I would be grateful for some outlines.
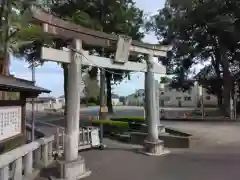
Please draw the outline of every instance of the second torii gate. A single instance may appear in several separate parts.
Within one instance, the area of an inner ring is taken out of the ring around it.
[[[69,64],[68,95],[67,110],[67,122],[66,127],[64,160],[59,161],[61,174],[61,179],[71,180],[75,180],[90,174],[90,171],[86,171],[84,160],[78,153],[79,116],[80,106],[80,93],[81,71],[81,65],[97,66],[103,68],[119,69],[132,71],[145,72],[145,94],[147,106],[146,107],[146,116],[148,127],[148,136],[144,143],[144,152],[147,154],[156,155],[160,155],[164,153],[164,143],[158,139],[158,112],[156,99],[154,73],[166,74],[166,68],[152,61],[154,56],[166,56],[168,48],[155,46],[134,41],[129,38],[124,37],[91,30],[83,27],[60,19],[34,8],[32,12],[34,19],[43,24],[44,32],[64,38],[72,40],[72,46],[67,50],[59,50],[50,48],[42,47],[42,53],[41,55],[43,60],[67,63]],[[94,45],[107,48],[117,48],[114,60],[107,58],[91,55],[89,55],[88,51],[84,51],[82,47],[83,43]],[[128,61],[129,52],[141,53],[147,55],[148,59],[144,63],[140,63]]]

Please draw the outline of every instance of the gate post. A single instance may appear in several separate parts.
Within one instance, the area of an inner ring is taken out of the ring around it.
[[[154,75],[153,68],[153,57],[152,55],[148,55],[147,66],[147,71],[145,74],[145,88],[146,114],[146,118],[148,129],[148,135],[146,139],[144,141],[144,153],[150,155],[161,155],[167,153],[164,149],[164,142],[160,140],[159,141],[158,135],[159,137],[158,126],[158,115],[157,111],[160,111],[157,109],[156,102],[156,92]]]
[[[79,123],[80,119],[79,115],[80,109],[80,103],[81,69],[81,64],[83,56],[79,53],[82,51],[82,44],[81,40],[75,39],[73,46],[74,51],[71,51],[71,61],[69,65],[68,89],[67,113],[66,131],[64,139],[65,148],[64,149],[64,160],[58,161],[60,170],[60,178],[66,180],[76,180],[89,175],[91,171],[87,171],[85,167],[85,163],[84,159],[80,156],[78,154],[79,130]]]

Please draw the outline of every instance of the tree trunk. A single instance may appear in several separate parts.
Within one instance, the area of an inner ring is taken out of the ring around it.
[[[0,63],[0,74],[8,76],[9,74],[9,55],[7,49],[8,51],[8,45],[9,21],[9,13],[11,9],[11,2],[9,1],[4,1],[2,5],[4,6],[1,13],[0,13],[2,17],[1,18],[1,22],[2,22],[2,18],[3,16],[5,20],[3,22],[4,22],[3,24],[1,23],[3,31],[1,35],[1,46],[3,46],[1,54]],[[7,92],[0,91],[0,99],[5,100],[9,99],[8,98],[8,96]]]
[[[221,79],[220,64],[221,59],[221,55],[219,50],[216,50],[214,54],[215,55],[215,59],[213,56],[212,59],[212,63],[217,77],[218,83],[218,91],[216,95],[217,95],[218,103],[219,110],[220,109],[222,109],[223,103],[222,98],[223,100],[222,84]]]
[[[221,99],[223,99],[222,92],[217,94],[218,106],[219,109],[222,109],[223,104],[223,100]]]
[[[230,115],[230,94],[232,90],[233,81],[231,73],[229,69],[229,62],[227,56],[227,50],[226,52],[225,48],[221,48],[221,54],[222,54],[221,58],[221,62],[223,69],[223,84],[224,90],[223,88],[224,107],[225,115],[229,117]]]
[[[108,72],[106,72],[106,76],[107,90],[107,101],[108,113],[111,114],[113,113],[112,97],[111,86],[111,78],[112,74]]]
[[[69,75],[68,68],[68,64],[64,63],[62,65],[64,76],[64,93],[65,103],[64,112],[65,126],[66,128],[66,122],[67,124],[66,120],[67,116],[67,106],[68,98],[67,94],[68,90],[68,73]]]

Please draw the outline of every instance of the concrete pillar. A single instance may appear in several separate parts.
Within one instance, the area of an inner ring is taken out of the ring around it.
[[[149,98],[147,94],[147,90],[148,86],[147,88],[148,84],[146,79],[147,75],[147,72],[145,72],[145,84],[143,85],[145,85],[144,89],[145,87],[145,91],[144,95],[145,93],[144,107],[144,118],[146,119],[148,117],[147,114],[149,112],[149,108],[148,110],[149,106],[147,105],[148,101],[148,97]]]
[[[155,83],[154,74],[152,70],[153,66],[152,57],[150,54],[148,57],[147,66],[148,70],[145,75],[145,84],[146,104],[147,108],[146,109],[147,113],[146,113],[148,129],[148,140],[151,141],[157,141],[158,139],[157,117],[156,94]]]
[[[65,129],[64,146],[65,146],[64,151],[64,159],[58,161],[58,165],[60,174],[60,179],[67,180],[76,180],[88,176],[91,172],[86,169],[84,159],[80,156],[78,154],[79,130],[80,116],[79,117],[80,109],[80,104],[81,70],[81,59],[85,57],[81,55],[82,48],[82,44],[81,40],[75,40],[72,48],[75,50],[71,52],[72,60],[69,65],[68,87],[67,116],[67,120]]]
[[[157,120],[158,131],[159,133],[163,133],[165,132],[165,128],[164,125],[161,124],[160,119],[160,103],[159,105],[160,101],[160,90],[159,92],[160,85],[157,80],[155,80],[156,98],[156,102],[157,116],[156,114]]]
[[[81,55],[73,52],[72,57],[72,61],[69,65],[68,87],[68,100],[67,105],[68,109],[67,114],[67,121],[65,129],[66,129],[65,138],[65,149],[64,156],[66,160],[71,161],[77,159],[78,155],[78,145],[79,127],[79,123],[80,119],[79,115],[80,111],[80,96],[81,74]],[[76,40],[73,45],[73,48],[77,50],[78,51],[82,50],[82,45],[80,40]]]
[[[155,80],[155,84],[156,98],[156,102],[157,116],[157,122],[159,126],[160,124],[160,110],[159,101],[160,97],[159,86],[158,80]]]
[[[145,74],[145,98],[146,106],[145,104],[146,117],[148,129],[148,135],[144,142],[144,149],[143,153],[147,154],[148,155],[162,155],[166,153],[164,149],[164,145],[163,141],[159,140],[158,136],[159,136],[158,128],[158,124],[159,120],[157,119],[158,117],[158,112],[157,108],[158,108],[156,99],[156,91],[154,75],[153,70],[153,57],[152,55],[148,55],[147,66],[147,71]]]

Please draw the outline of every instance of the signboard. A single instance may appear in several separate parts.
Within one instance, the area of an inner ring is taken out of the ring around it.
[[[132,41],[131,37],[123,36],[124,35],[119,35],[118,37],[117,50],[115,56],[114,62],[117,63],[125,63],[129,60],[128,59],[130,53],[130,49]]]
[[[94,147],[95,146],[99,146],[100,144],[99,133],[98,129],[92,129],[91,132],[91,138],[92,146]]]
[[[22,131],[22,123],[21,107],[19,106],[3,106],[5,107],[0,107],[0,141],[4,140],[17,135],[21,133]]]

